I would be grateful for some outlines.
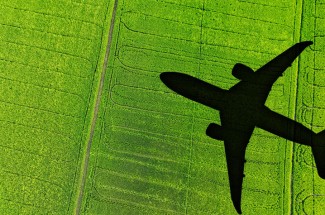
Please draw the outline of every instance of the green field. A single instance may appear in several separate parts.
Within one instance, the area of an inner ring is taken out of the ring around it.
[[[237,214],[231,202],[223,142],[210,139],[204,132],[211,122],[220,123],[218,112],[186,99],[169,90],[159,79],[159,73],[167,71],[176,71],[189,74],[226,89],[239,82],[230,74],[234,63],[244,63],[255,70],[297,42],[309,40],[314,42],[274,85],[266,103],[273,110],[299,122],[316,132],[324,130],[325,104],[322,97],[325,93],[325,1],[236,0],[222,1],[194,0],[29,0],[0,1],[0,214],[106,214],[110,215],[195,214]],[[318,176],[310,148],[290,142],[259,129],[255,129],[246,153],[245,177],[243,185],[242,206],[243,214],[301,214],[320,215],[325,214],[325,181]]]

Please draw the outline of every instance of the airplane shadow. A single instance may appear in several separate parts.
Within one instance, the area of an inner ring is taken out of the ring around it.
[[[187,98],[205,105],[220,111],[221,126],[212,122],[206,130],[206,134],[210,137],[219,140],[224,140],[232,198],[237,212],[240,213],[241,182],[231,182],[232,178],[240,177],[238,173],[229,169],[231,168],[244,170],[240,165],[238,160],[243,159],[239,162],[245,162],[244,156],[247,145],[255,127],[258,127],[276,135],[297,143],[312,147],[312,151],[314,156],[319,176],[325,180],[325,130],[317,134],[302,124],[271,110],[264,105],[274,83],[299,55],[305,48],[313,43],[309,41],[296,44],[279,55],[256,71],[254,72],[251,68],[239,63],[233,67],[232,74],[241,81],[229,89],[225,90],[186,74],[175,72],[165,72],[160,74],[161,81],[169,88]],[[240,175],[241,179],[244,176]]]

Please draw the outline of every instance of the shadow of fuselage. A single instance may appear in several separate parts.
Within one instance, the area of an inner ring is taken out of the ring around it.
[[[205,105],[220,111],[221,126],[213,123],[209,125],[206,133],[210,137],[224,141],[232,201],[238,213],[241,213],[240,205],[243,174],[245,158],[245,150],[255,126],[291,141],[312,147],[313,152],[319,176],[325,179],[325,146],[325,133],[324,131],[317,134],[300,123],[279,114],[266,107],[265,103],[268,96],[274,83],[292,63],[306,47],[313,43],[308,41],[295,44],[291,47],[260,68],[255,72],[250,68],[242,64],[236,64],[231,73],[241,81],[228,90],[224,90],[213,85],[186,74],[175,72],[165,72],[160,74],[161,81],[168,87],[177,93],[187,98]]]

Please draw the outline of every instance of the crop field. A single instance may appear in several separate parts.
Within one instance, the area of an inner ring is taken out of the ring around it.
[[[301,123],[316,132],[324,130],[325,103],[323,99],[325,92],[325,1],[235,0],[224,1],[188,0],[52,0],[44,1],[0,0],[0,214],[95,214],[124,215],[163,214],[237,214],[230,199],[226,161],[223,142],[211,139],[205,133],[207,126],[212,122],[220,124],[219,112],[184,98],[171,91],[159,79],[160,72],[175,71],[192,75],[227,90],[239,81],[230,74],[235,63],[243,63],[255,70],[297,42],[309,40],[313,42],[274,85],[266,103],[269,108]],[[295,144],[256,127],[246,152],[245,176],[243,184],[242,205],[243,214],[298,214],[323,215],[325,208],[325,181],[318,176],[310,147]]]
[[[74,211],[73,206],[75,199],[80,170],[83,147],[88,128],[90,102],[96,76],[96,68],[100,53],[102,37],[104,30],[105,19],[109,6],[107,1],[95,1],[85,4],[79,1],[34,1],[15,0],[0,2],[0,10],[0,122],[0,214],[66,214]]]

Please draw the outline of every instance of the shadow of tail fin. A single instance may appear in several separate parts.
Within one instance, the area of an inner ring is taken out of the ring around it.
[[[312,147],[312,151],[315,161],[318,173],[321,178],[325,179],[325,130],[323,130],[323,131],[317,134],[313,142]]]

